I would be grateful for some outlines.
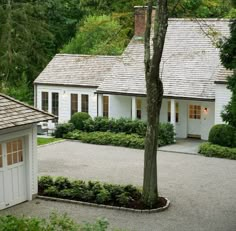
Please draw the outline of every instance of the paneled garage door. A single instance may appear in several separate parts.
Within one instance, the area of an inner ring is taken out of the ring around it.
[[[0,209],[2,209],[16,204],[25,201],[27,197],[26,194],[26,169],[24,147],[24,138],[18,138],[16,139],[0,143]]]

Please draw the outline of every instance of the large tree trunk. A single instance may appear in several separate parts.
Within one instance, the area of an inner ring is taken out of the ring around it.
[[[145,72],[147,95],[147,129],[145,142],[144,165],[143,195],[143,197],[145,204],[151,207],[155,205],[157,201],[158,197],[157,176],[157,159],[156,161],[157,153],[159,124],[160,111],[162,102],[163,94],[163,85],[160,76],[160,65],[162,54],[168,23],[167,4],[167,0],[157,0],[157,8],[155,18],[154,26],[153,49],[153,54],[151,58],[150,49],[151,23],[152,17],[151,17],[153,5],[153,1],[149,0],[147,12],[147,16],[145,38]]]

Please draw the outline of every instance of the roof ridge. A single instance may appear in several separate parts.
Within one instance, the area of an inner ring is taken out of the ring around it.
[[[9,96],[2,93],[0,93],[0,97],[1,96],[7,99],[22,105],[35,111],[36,111],[40,112],[48,116],[56,117],[58,117],[52,114],[36,108],[28,104],[24,103]]]
[[[63,53],[59,53],[54,56],[67,56],[82,57],[97,57],[112,58],[117,58],[121,56],[122,55],[94,55],[80,54],[73,54]]]

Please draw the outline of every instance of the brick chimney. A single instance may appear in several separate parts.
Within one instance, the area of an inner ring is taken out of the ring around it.
[[[135,12],[135,30],[134,35],[138,37],[143,37],[145,32],[146,22],[146,20],[147,6],[134,6]],[[153,8],[152,13],[152,22],[154,19],[156,10],[157,9]]]

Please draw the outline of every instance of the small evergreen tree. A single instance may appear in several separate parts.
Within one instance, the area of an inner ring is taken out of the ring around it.
[[[236,20],[231,21],[230,30],[230,37],[224,41],[221,47],[221,56],[220,54],[221,61],[225,68],[232,71],[233,72],[232,76],[229,76],[227,82],[227,88],[232,92],[232,96],[230,102],[225,106],[224,110],[221,115],[222,115],[223,122],[224,121],[229,124],[235,127],[236,127]]]

